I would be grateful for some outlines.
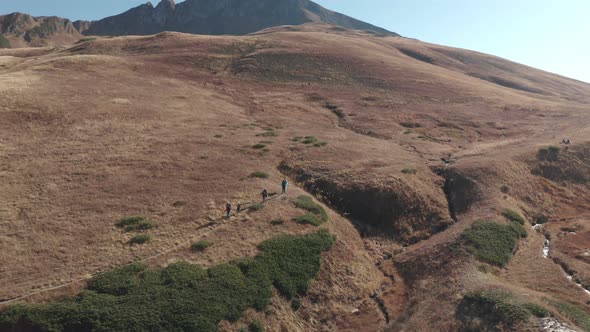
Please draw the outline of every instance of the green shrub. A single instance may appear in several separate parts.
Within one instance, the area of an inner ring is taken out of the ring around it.
[[[318,218],[323,222],[328,221],[328,215],[324,208],[318,204],[314,202],[312,198],[308,196],[302,195],[293,201],[296,207],[310,212]]]
[[[151,229],[155,227],[153,223],[144,219],[146,218],[140,217],[128,217],[120,220],[116,225],[118,228],[122,228],[126,232],[139,231],[143,231]]]
[[[307,224],[315,226],[319,226],[324,222],[315,215],[310,213],[308,213],[303,215],[293,218],[293,220],[301,224]]]
[[[507,220],[518,223],[521,225],[525,225],[525,220],[521,215],[514,211],[510,209],[505,209],[502,213],[502,214]]]
[[[253,204],[248,207],[248,210],[254,212],[261,210],[264,208],[264,204]]]
[[[213,242],[205,240],[201,240],[197,242],[196,242],[191,245],[191,250],[194,252],[202,252],[206,250],[208,248],[213,245]]]
[[[253,144],[252,149],[262,149],[266,147],[266,145],[264,144],[259,143],[254,145]]]
[[[317,233],[299,236],[286,235],[263,242],[260,246],[261,252],[258,256],[215,266],[207,270],[185,262],[174,263],[163,269],[149,269],[144,264],[135,263],[97,276],[90,281],[87,288],[77,296],[42,305],[14,305],[0,312],[0,331],[28,330],[35,331],[217,331],[221,320],[236,322],[247,308],[264,309],[272,295],[272,285],[276,285],[281,294],[289,298],[306,293],[310,281],[320,270],[321,254],[333,245],[334,239],[326,230]]]
[[[549,311],[545,308],[544,307],[534,303],[524,303],[526,304],[521,305],[526,309],[533,315],[536,317],[541,318],[548,317],[551,315]]]
[[[302,304],[300,298],[293,298],[291,302],[291,306],[294,311],[296,311],[300,309]]]
[[[412,133],[412,130],[406,129],[403,133],[404,135],[408,135]]]
[[[258,172],[254,172],[249,175],[250,178],[258,178],[265,179],[269,178],[269,174],[268,174],[264,172],[256,171]]]
[[[318,142],[312,145],[315,147],[323,147],[327,145],[329,143],[325,142],[321,141],[323,142]]]
[[[250,324],[248,328],[249,330],[249,332],[264,332],[264,327],[262,323],[260,321],[256,320]]]
[[[569,303],[555,302],[550,302],[559,312],[573,321],[577,325],[586,331],[590,331],[590,313],[589,313],[580,307]]]
[[[403,168],[401,172],[404,174],[412,174],[412,175],[417,173],[417,170],[413,168],[405,168],[404,170]]]
[[[560,148],[555,146],[548,146],[550,147],[538,149],[537,158],[542,161],[557,161],[559,160]]]
[[[508,225],[502,225],[495,222],[484,221],[480,221],[475,223],[472,227],[466,230],[463,235],[469,246],[471,246],[474,252],[479,259],[488,263],[502,267],[508,264],[512,257],[512,254],[519,238],[526,235],[526,231],[520,224],[512,223]]]
[[[129,240],[129,244],[131,245],[140,244],[144,244],[150,241],[152,237],[147,234],[138,234],[140,235],[136,235]]]
[[[282,219],[277,219],[273,220],[269,223],[272,225],[280,225],[284,224],[284,220]]]
[[[265,132],[255,135],[258,137],[278,137],[279,135],[279,133],[272,128],[267,128]]]
[[[297,137],[292,138],[292,141],[295,142],[299,142],[304,139],[302,138],[304,137],[299,136]]]
[[[312,136],[307,136],[300,142],[303,144],[309,145],[310,144],[314,144],[318,142],[318,139],[316,137]]]
[[[0,49],[3,48],[10,48],[11,46],[10,42],[9,41],[4,35],[0,34]]]
[[[461,310],[465,313],[479,317],[485,317],[491,320],[495,323],[503,323],[511,325],[519,322],[526,321],[531,317],[531,313],[524,304],[517,302],[510,293],[498,290],[486,290],[482,291],[472,292],[465,295],[460,305]]]

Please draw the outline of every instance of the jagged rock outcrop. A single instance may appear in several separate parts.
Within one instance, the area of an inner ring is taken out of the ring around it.
[[[30,15],[21,13],[13,13],[4,16],[0,16],[0,32],[10,41],[13,46],[42,46],[73,42],[82,36],[70,20],[53,16],[51,17],[34,17]]]

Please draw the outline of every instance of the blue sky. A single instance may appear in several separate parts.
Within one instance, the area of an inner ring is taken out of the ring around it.
[[[433,43],[470,49],[496,55],[535,67],[567,76],[590,82],[590,1],[586,0],[370,0],[316,0],[316,2],[326,7],[399,33],[405,36]],[[147,1],[137,0],[107,0],[93,1],[71,0],[0,0],[0,14],[18,11],[30,13],[34,15],[55,15],[75,19],[97,19],[119,13]]]

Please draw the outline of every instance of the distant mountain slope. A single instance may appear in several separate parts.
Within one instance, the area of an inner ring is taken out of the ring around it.
[[[57,17],[34,17],[30,15],[21,13],[13,13],[4,16],[0,16],[0,33],[9,41],[12,47],[35,46],[44,46],[57,44],[70,43],[81,38],[81,34],[74,26],[70,20]]]
[[[188,0],[177,5],[173,0],[163,0],[155,7],[149,2],[119,15],[110,17],[91,23],[88,29],[82,32],[87,35],[146,35],[158,33],[164,31],[173,31],[200,34],[223,35],[221,34],[243,35],[271,27],[285,25],[299,25],[312,22],[330,24],[350,29],[369,30],[384,34],[393,35],[397,34],[339,13],[328,10],[309,0],[222,0]]]

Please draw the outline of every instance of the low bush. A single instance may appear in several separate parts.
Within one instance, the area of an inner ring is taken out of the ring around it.
[[[302,195],[293,201],[296,207],[307,211],[311,213],[317,217],[322,222],[328,221],[328,215],[324,208],[318,204],[314,202],[312,198],[308,196]]]
[[[318,142],[312,145],[315,147],[323,147],[329,144],[326,142],[321,141],[323,142]]]
[[[257,319],[250,324],[248,328],[249,332],[264,332],[264,328],[263,324],[259,321]]]
[[[476,256],[481,260],[487,263],[503,267],[511,260],[513,252],[520,237],[526,236],[526,231],[520,224],[514,223],[507,225],[502,225],[495,222],[485,221],[480,221],[475,223],[472,227],[466,230],[463,235],[469,245],[473,250]]]
[[[293,298],[291,302],[291,306],[294,311],[296,311],[300,309],[302,304],[300,298]]]
[[[253,144],[252,149],[263,149],[267,146],[264,144],[259,143],[254,145]]]
[[[282,219],[277,219],[273,220],[269,223],[272,225],[280,225],[284,224],[284,220]]]
[[[202,252],[206,250],[208,248],[213,245],[213,242],[205,240],[201,240],[197,242],[196,242],[191,245],[191,251],[196,252]]]
[[[509,221],[518,223],[521,225],[525,225],[525,220],[521,215],[514,211],[510,209],[505,209],[502,213],[503,216]]]
[[[269,174],[268,174],[264,172],[256,171],[258,172],[254,172],[249,175],[250,178],[258,178],[265,179],[269,178]]]
[[[308,213],[303,215],[293,218],[293,220],[301,224],[307,225],[305,224],[307,224],[315,226],[320,226],[323,222],[322,220],[315,215],[310,213]]]
[[[223,138],[223,135],[219,134],[215,135],[214,134],[214,138]]]
[[[147,221],[142,217],[128,217],[120,220],[116,225],[118,228],[122,228],[126,232],[141,231],[145,231],[154,228],[155,224],[149,221]]]
[[[272,128],[267,128],[265,132],[255,135],[258,137],[278,137],[279,135],[279,133],[275,130]]]
[[[146,234],[140,234],[131,238],[128,243],[131,245],[140,244],[144,244],[150,241],[152,237]]]
[[[586,331],[590,331],[590,313],[589,313],[580,307],[569,303],[555,302],[551,302],[551,306],[552,305],[562,314],[573,321],[577,325]]]
[[[510,190],[510,188],[506,185],[502,185],[500,188],[501,192],[505,194],[508,194]]]
[[[261,210],[264,208],[264,204],[253,204],[248,207],[248,210],[254,212]]]
[[[218,331],[218,323],[223,320],[236,322],[247,308],[264,309],[272,295],[272,285],[276,285],[280,293],[290,299],[306,292],[310,281],[320,270],[322,252],[329,250],[335,240],[326,230],[302,236],[286,235],[263,242],[260,246],[261,253],[255,257],[214,266],[206,270],[198,266],[183,262],[172,264],[163,269],[153,268],[137,263],[97,276],[90,281],[87,288],[77,296],[42,305],[14,305],[0,312],[0,331],[24,330],[34,331]]]
[[[408,122],[401,122],[400,125],[405,128],[418,128],[422,127],[422,125],[418,123]]]
[[[546,317],[550,314],[546,309],[538,305],[530,303],[523,303],[514,298],[510,293],[499,290],[484,290],[482,291],[472,292],[465,295],[460,305],[459,309],[462,314],[478,317],[490,322],[495,325],[499,323],[510,325],[529,320],[532,315],[540,317]]]
[[[417,173],[417,170],[413,168],[405,168],[404,170],[403,168],[401,172],[404,174],[412,174],[412,175]]]
[[[300,142],[303,144],[309,145],[310,144],[314,144],[318,142],[318,139],[316,137],[312,136],[307,136]]]
[[[295,142],[299,142],[304,139],[302,138],[304,137],[299,136],[297,137],[292,138],[292,141]]]
[[[542,161],[558,161],[559,159],[560,148],[555,146],[548,146],[550,147],[538,149],[537,158]]]

